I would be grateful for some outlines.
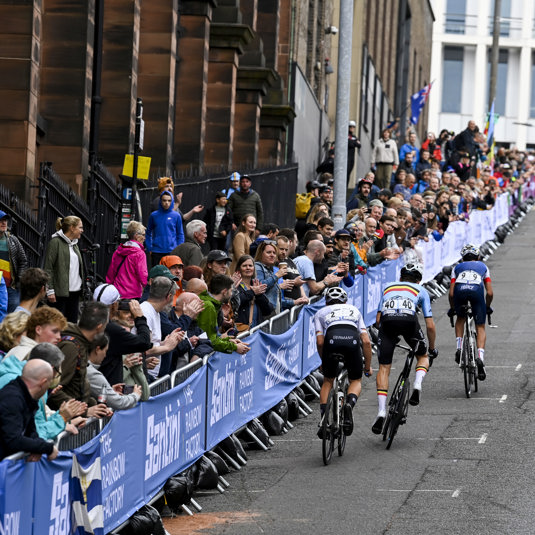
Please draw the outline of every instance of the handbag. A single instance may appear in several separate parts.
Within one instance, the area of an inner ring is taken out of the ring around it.
[[[243,332],[248,330],[252,327],[251,326],[253,319],[253,313],[254,309],[255,299],[253,298],[251,302],[249,316],[249,322],[248,324],[244,323],[238,323],[240,322],[235,323],[235,327],[238,332]]]

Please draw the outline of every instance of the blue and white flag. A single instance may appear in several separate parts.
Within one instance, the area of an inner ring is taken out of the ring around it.
[[[84,451],[77,450],[73,452],[70,487],[72,508],[72,533],[76,535],[104,535],[103,522],[102,499],[100,444],[99,439],[94,439],[91,447],[84,446]]]
[[[419,117],[424,106],[429,96],[432,84],[432,82],[419,91],[411,96],[411,118],[410,120],[412,124],[417,124]]]

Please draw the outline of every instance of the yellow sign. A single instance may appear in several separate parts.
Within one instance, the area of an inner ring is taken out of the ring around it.
[[[147,180],[149,178],[149,174],[151,159],[150,157],[138,156],[138,160],[137,177],[139,179]],[[122,174],[129,177],[133,177],[133,166],[134,156],[131,154],[126,154],[124,160],[123,170]]]

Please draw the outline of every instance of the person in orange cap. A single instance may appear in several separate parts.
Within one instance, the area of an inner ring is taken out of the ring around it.
[[[175,255],[166,255],[160,260],[160,264],[166,266],[173,275],[179,279],[176,283],[178,288],[173,299],[173,306],[174,306],[178,297],[183,291],[183,281],[182,283],[183,276],[184,266],[181,258]]]

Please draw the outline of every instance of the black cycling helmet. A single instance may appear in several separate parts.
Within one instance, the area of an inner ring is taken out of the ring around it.
[[[480,256],[480,251],[478,247],[472,244],[467,244],[461,249],[460,254],[463,260],[469,260],[471,259],[478,260]]]
[[[347,292],[343,289],[339,287],[332,287],[327,289],[324,293],[325,299],[327,305],[332,304],[335,302],[338,304],[343,304],[347,302],[348,298]]]
[[[403,277],[408,276],[416,280],[421,280],[423,277],[423,271],[424,269],[422,264],[418,262],[408,262],[401,270],[401,276]]]

